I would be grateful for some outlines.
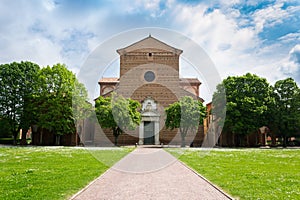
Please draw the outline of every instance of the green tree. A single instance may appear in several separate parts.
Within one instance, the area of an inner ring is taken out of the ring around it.
[[[188,131],[193,130],[197,131],[197,127],[202,124],[203,124],[203,119],[205,118],[206,114],[205,108],[201,102],[197,100],[195,100],[191,97],[187,96],[183,96],[178,102],[174,102],[174,103],[170,105],[165,109],[167,117],[165,123],[166,127],[173,130],[175,128],[179,128],[181,136],[181,146],[184,147],[185,145],[185,138],[188,132]]]
[[[79,83],[74,74],[67,69],[65,65],[58,64],[51,67],[46,67],[42,69],[36,64],[29,62],[22,62],[18,63],[14,62],[13,63],[0,65],[0,116],[9,123],[9,132],[13,133],[15,145],[18,133],[22,128],[22,137],[21,144],[26,144],[26,134],[31,125],[39,125],[39,127],[47,129],[57,135],[57,141],[59,141],[59,136],[68,133],[74,133],[74,119],[82,119],[86,109],[91,107],[87,100],[87,93],[83,85]],[[72,104],[76,105],[73,111]]]
[[[35,95],[33,100],[35,105],[33,109],[35,114],[35,122],[40,128],[45,129],[55,134],[56,138],[56,144],[59,145],[60,143],[60,136],[66,134],[73,134],[76,132],[75,119],[79,119],[78,113],[80,109],[88,104],[87,99],[87,93],[83,85],[78,82],[75,76],[72,72],[68,70],[66,66],[62,64],[57,64],[52,67],[48,66],[44,68],[42,68],[39,74],[39,85],[40,83],[39,93]]]
[[[77,129],[82,129],[78,127],[81,121],[87,119],[91,120],[92,119],[91,116],[93,111],[94,113],[94,109],[91,103],[88,102],[88,94],[86,89],[85,86],[76,79],[74,85],[72,100],[73,115]]]
[[[271,100],[271,88],[269,84],[266,79],[257,76],[249,73],[245,74],[247,75],[233,77],[229,77],[223,80],[221,84],[217,86],[217,90],[213,96],[213,106],[212,113],[215,114],[216,119],[218,119],[219,115],[223,118],[224,113],[226,113],[226,117],[224,123],[223,132],[230,132],[239,136],[238,145],[244,145],[244,137],[249,134],[255,132],[260,126],[266,125],[265,112],[267,111],[268,105]],[[218,105],[220,98],[223,94],[224,88],[226,95],[226,106]]]
[[[19,119],[19,115],[20,111],[19,106],[15,106],[20,104],[20,99],[17,92],[19,87],[17,83],[13,81],[13,80],[17,78],[17,72],[18,70],[17,63],[12,63],[10,64],[5,64],[1,65],[0,70],[0,82],[1,86],[0,95],[0,107],[1,117],[7,119],[9,124],[9,133],[10,131],[13,135],[14,139],[14,144],[16,144],[16,138],[18,133],[19,127],[18,123]]]
[[[21,73],[23,77],[20,84],[21,84],[21,89],[20,91],[22,98],[23,96],[22,100],[23,108],[20,121],[20,127],[22,130],[21,144],[23,145],[27,144],[26,137],[27,132],[31,125],[33,120],[33,116],[32,109],[31,99],[36,92],[37,94],[38,88],[38,73],[40,69],[40,67],[36,64],[29,62],[21,62],[20,66],[23,73]]]
[[[11,138],[12,136],[12,134],[10,128],[9,129],[10,124],[9,120],[11,119],[8,119],[0,117],[0,138]]]
[[[126,99],[121,96],[113,92],[111,97],[104,97],[100,96],[96,101],[95,106],[96,115],[99,123],[102,128],[110,128],[113,132],[115,140],[115,145],[117,145],[119,135],[128,129],[133,131],[140,122],[141,118],[140,112],[139,114],[138,110],[140,107],[140,103],[134,100],[130,99]]]
[[[10,130],[13,134],[14,138],[14,144],[16,144],[16,138],[21,128],[22,130],[22,139],[21,143],[26,144],[26,134],[30,126],[31,121],[30,102],[29,100],[37,87],[37,74],[40,69],[38,65],[30,62],[22,62],[18,63],[14,62],[13,63],[1,65],[0,68],[0,85],[1,89],[0,94],[0,114],[7,119],[9,119],[10,124],[9,126]]]
[[[296,135],[297,131],[299,131],[300,123],[299,121],[300,117],[300,107],[299,88],[296,83],[291,77],[286,79],[277,81],[274,86],[274,93],[273,95],[275,100],[270,114],[274,117],[272,117],[273,120],[272,127],[276,132],[278,136],[283,138],[283,145],[287,147],[287,142],[288,138]]]
[[[270,131],[271,140],[271,144],[272,146],[276,146],[276,139],[280,134],[279,135],[278,123],[277,125],[278,119],[277,115],[278,113],[278,108],[276,98],[277,95],[276,94],[273,86],[270,86],[271,89],[270,100],[268,103],[267,108],[268,108],[266,112],[264,114],[264,118],[266,122],[266,124]]]

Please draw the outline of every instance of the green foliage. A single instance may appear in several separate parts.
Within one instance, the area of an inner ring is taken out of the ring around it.
[[[78,82],[74,74],[67,69],[65,65],[58,64],[51,67],[48,66],[42,69],[36,64],[29,62],[24,62],[18,63],[14,62],[9,64],[0,65],[0,84],[1,88],[0,93],[0,116],[8,120],[9,124],[9,132],[13,133],[15,139],[21,128],[23,130],[22,141],[26,142],[26,133],[30,126],[36,124],[40,127],[47,129],[59,135],[75,132],[74,119],[80,120],[86,116],[87,110],[91,111],[91,106],[87,101],[87,93],[83,85]],[[72,110],[72,103],[75,105]]]
[[[214,123],[220,127],[222,129],[226,119],[226,114],[227,110],[234,107],[236,105],[233,103],[227,105],[226,94],[224,79],[222,84],[217,85],[216,90],[213,95],[212,104],[212,108],[209,113],[216,117],[214,117]]]
[[[300,129],[300,92],[299,88],[296,83],[291,77],[286,79],[277,81],[273,88],[273,96],[274,100],[270,106],[269,114],[271,117],[269,120],[270,128],[275,132],[277,136],[284,137],[284,145],[286,145],[287,137],[296,136],[298,135],[296,134]]]
[[[141,118],[140,112],[139,114],[138,110],[140,107],[140,102],[130,99],[126,99],[121,96],[113,92],[111,97],[105,97],[107,98],[101,96],[96,100],[95,105],[95,110],[97,118],[99,123],[102,128],[108,128],[112,129],[115,139],[115,145],[117,145],[117,140],[118,136],[128,129],[133,131],[140,122]]]
[[[299,89],[296,83],[291,77],[284,80],[280,80],[275,83],[274,87],[271,87],[265,79],[249,73],[243,76],[229,77],[222,82],[222,84],[218,85],[217,90],[213,96],[213,113],[216,119],[221,118],[225,122],[223,131],[233,132],[234,133],[242,136],[253,132],[262,126],[266,125],[271,129],[271,133],[284,138],[285,146],[287,141],[287,137],[296,136],[300,129],[300,95]],[[220,100],[224,94],[224,88],[226,92],[226,107],[220,104]],[[221,117],[226,113],[226,119]]]
[[[234,77],[229,77],[223,80],[223,82],[218,86],[216,91],[213,96],[213,113],[218,119],[220,112],[222,116],[226,112],[226,117],[224,125],[224,130],[227,131],[232,132],[236,134],[243,135],[249,134],[255,131],[260,127],[266,124],[265,114],[268,108],[268,105],[271,100],[271,89],[266,79],[257,76],[249,73],[246,74],[246,75]],[[218,104],[219,99],[225,94],[221,92],[225,90],[226,96],[226,107]]]
[[[55,134],[60,135],[67,134],[75,132],[75,128],[74,119],[72,113],[72,93],[74,85],[75,76],[72,72],[68,71],[64,65],[56,64],[52,68],[48,67],[42,69],[39,77],[41,82],[41,95],[39,96],[40,100],[38,109],[39,109],[38,116],[39,114],[38,120],[39,119],[38,123],[39,127],[47,129],[54,132]]]
[[[9,124],[10,130],[13,133],[15,140],[20,129],[23,129],[26,133],[28,129],[32,120],[29,101],[33,94],[37,88],[37,74],[39,69],[39,65],[29,62],[22,62],[18,63],[14,62],[13,63],[0,65],[0,106],[0,115],[5,118],[9,119],[10,125]]]
[[[88,93],[85,87],[81,82],[80,84],[76,78],[74,85],[72,96],[73,118],[74,116],[75,121],[77,122],[84,119],[89,118],[90,118],[91,114],[94,110],[92,104],[88,102]]]
[[[12,137],[12,133],[9,127],[10,126],[10,122],[8,121],[11,119],[3,118],[0,117],[0,138],[10,138]]]
[[[99,122],[103,129],[104,128],[110,128],[118,126],[113,117],[112,111],[111,98],[109,97],[105,97],[101,96],[96,100],[95,104],[95,108],[97,117]]]
[[[57,64],[52,67],[47,66],[47,67],[41,69],[39,76],[39,84],[40,82],[39,94],[36,94],[34,102],[37,124],[39,127],[47,129],[58,135],[68,134],[75,133],[75,119],[79,120],[83,118],[83,111],[82,107],[86,108],[89,104],[87,101],[87,93],[83,85],[78,82],[75,76],[72,72],[67,69],[65,65]]]
[[[182,142],[182,146],[185,146],[185,138],[189,130],[193,130],[197,131],[197,127],[201,124],[203,124],[203,119],[205,118],[205,114],[206,114],[205,108],[201,102],[197,100],[192,99],[194,98],[187,96],[185,96],[180,99],[181,100],[170,105],[165,109],[167,117],[166,120],[165,124],[167,128],[173,129],[175,128],[179,128],[181,135]]]

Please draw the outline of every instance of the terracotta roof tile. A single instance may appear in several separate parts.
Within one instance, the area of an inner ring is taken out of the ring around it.
[[[182,82],[195,83],[201,84],[201,82],[196,78],[180,78],[181,83]]]
[[[119,78],[113,77],[109,77],[111,78],[103,78],[99,80],[99,83],[114,83],[119,82]]]

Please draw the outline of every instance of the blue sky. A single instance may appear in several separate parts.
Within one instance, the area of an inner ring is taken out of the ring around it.
[[[212,1],[162,0],[145,1],[141,0],[121,1],[65,0],[2,0],[0,4],[0,63],[7,63],[15,61],[28,60],[35,62],[43,66],[58,63],[65,63],[72,71],[77,72],[88,56],[98,45],[112,36],[121,32],[135,28],[154,27],[167,28],[179,32],[192,39],[203,48],[213,61],[221,76],[225,78],[229,75],[240,75],[250,72],[266,78],[272,83],[279,79],[290,76],[300,82],[300,3],[296,0],[271,0],[267,1],[245,0]]]

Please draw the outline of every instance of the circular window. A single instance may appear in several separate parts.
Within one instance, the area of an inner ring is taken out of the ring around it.
[[[151,82],[155,79],[155,75],[154,72],[150,71],[148,71],[144,74],[144,78],[147,82]]]

